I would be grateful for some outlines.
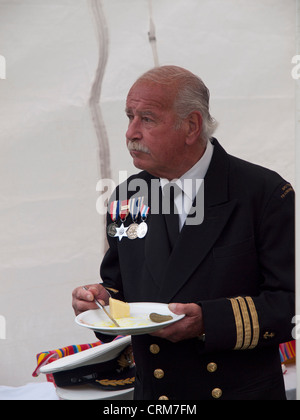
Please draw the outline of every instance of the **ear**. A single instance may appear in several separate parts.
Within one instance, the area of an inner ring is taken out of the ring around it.
[[[201,136],[202,126],[202,117],[200,112],[198,111],[192,111],[194,112],[190,113],[186,119],[187,127],[187,129],[186,144],[191,145],[198,141],[200,136]]]

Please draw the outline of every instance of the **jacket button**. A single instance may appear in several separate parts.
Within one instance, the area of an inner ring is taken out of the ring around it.
[[[208,364],[207,367],[208,372],[212,373],[216,371],[217,369],[217,364],[213,362],[212,362]]]
[[[160,379],[164,377],[164,371],[161,369],[155,369],[154,372],[154,376],[156,379]]]
[[[213,389],[211,394],[213,398],[218,399],[222,396],[222,390],[219,388],[215,388]]]
[[[163,395],[159,397],[158,400],[169,400],[169,398],[167,396]]]
[[[154,354],[158,354],[160,351],[160,347],[156,344],[151,344],[149,348],[151,353]]]

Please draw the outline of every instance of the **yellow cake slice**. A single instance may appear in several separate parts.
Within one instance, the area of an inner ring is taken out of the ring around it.
[[[115,299],[114,299],[110,297],[109,300],[110,313],[112,317],[116,319],[119,318],[125,318],[130,316],[130,307],[128,303]]]

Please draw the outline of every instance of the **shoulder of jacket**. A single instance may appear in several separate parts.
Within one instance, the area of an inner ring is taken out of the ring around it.
[[[266,203],[271,203],[271,201],[283,203],[287,197],[294,197],[294,190],[291,184],[276,172],[272,170],[256,164],[245,161],[236,157],[230,156],[231,166],[231,172],[236,182],[240,183],[240,185],[246,187],[249,194],[258,197]]]
[[[230,164],[231,172],[236,176],[242,177],[242,179],[246,179],[250,182],[254,183],[255,188],[258,188],[259,186],[274,189],[278,186],[282,184],[288,182],[284,178],[275,171],[257,164],[229,155]]]

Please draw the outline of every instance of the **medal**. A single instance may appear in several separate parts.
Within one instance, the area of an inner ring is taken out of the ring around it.
[[[137,235],[140,239],[144,238],[147,233],[148,229],[148,226],[145,221],[147,218],[148,213],[150,208],[144,204],[141,209],[140,214],[141,212],[142,221],[139,225],[137,231]]]
[[[123,237],[127,237],[127,233],[126,233],[128,229],[128,227],[124,227],[124,225],[122,222],[121,226],[116,228],[116,233],[114,237],[118,237],[119,239],[119,241],[121,241]]]
[[[107,226],[107,234],[111,237],[115,237],[117,230],[116,230],[118,226],[117,225],[116,220],[119,214],[119,201],[113,201],[110,205],[110,215],[113,222]]]
[[[117,227],[116,225],[116,232],[114,236],[119,238],[119,241],[121,241],[123,237],[127,237],[127,233],[128,227],[126,227],[125,228],[124,223],[129,213],[129,211],[128,200],[123,200],[118,202],[119,204],[119,213],[120,219],[122,223],[120,227]]]
[[[117,230],[116,230],[118,226],[117,225],[116,223],[112,223],[108,225],[107,229],[107,233],[110,237],[114,237],[116,234]]]
[[[129,227],[127,233],[128,238],[131,239],[136,239],[138,236],[137,232],[139,225],[136,221],[140,211],[144,198],[145,197],[136,197],[138,198],[133,198],[129,200],[129,211],[131,215],[133,222]]]
[[[107,227],[107,234],[111,237],[118,238],[120,242],[124,236],[130,239],[142,238],[146,235],[148,230],[148,226],[145,221],[149,212],[149,207],[143,204],[144,197],[137,197],[129,200],[125,200],[113,201],[110,205],[109,211],[113,223],[109,224]],[[133,222],[127,227],[124,226],[125,220],[130,212]],[[142,222],[138,225],[137,220],[140,212],[141,216]],[[116,222],[119,217],[122,224],[118,227],[117,222]]]
[[[141,239],[142,238],[144,238],[147,233],[148,229],[148,226],[147,225],[144,221],[138,225],[137,233],[137,237]]]
[[[126,232],[129,239],[136,239],[138,237],[138,233],[137,233],[139,226],[139,224],[137,223],[132,223],[128,228],[127,232]]]

